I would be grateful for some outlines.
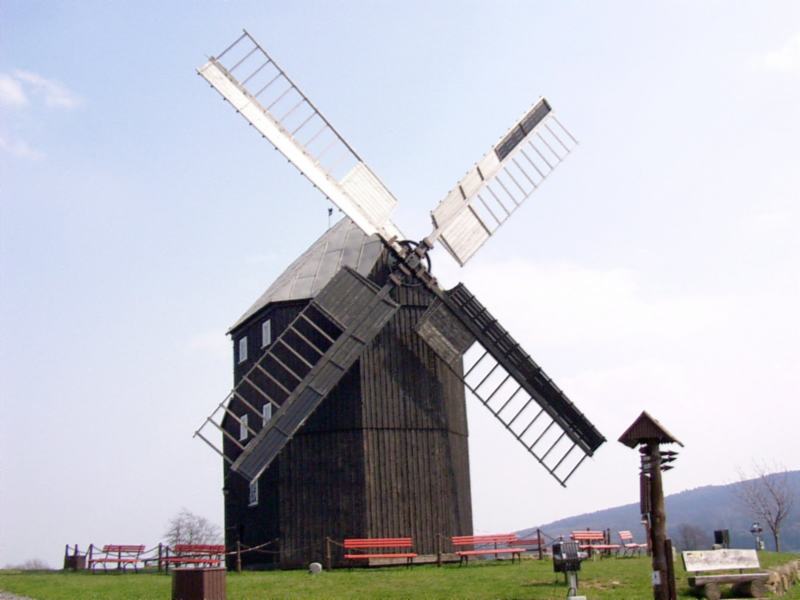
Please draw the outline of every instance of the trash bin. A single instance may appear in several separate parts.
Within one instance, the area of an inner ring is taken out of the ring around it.
[[[730,533],[728,529],[721,530],[714,530],[714,543],[720,546],[725,549],[730,548]]]
[[[173,570],[172,591],[172,600],[226,600],[226,568],[177,568]]]
[[[66,556],[64,562],[64,569],[73,571],[84,570],[86,567],[86,555],[73,555],[71,556]]]
[[[579,553],[579,547],[576,541],[559,541],[552,544],[552,548],[553,564],[554,572],[568,573],[569,572],[576,572],[581,570],[581,561]]]

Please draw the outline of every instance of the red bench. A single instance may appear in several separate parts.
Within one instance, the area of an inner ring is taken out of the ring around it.
[[[452,544],[456,549],[456,553],[459,557],[461,566],[465,561],[468,565],[469,556],[488,555],[494,554],[496,559],[501,554],[511,554],[512,564],[515,556],[521,563],[521,555],[526,549],[522,547],[516,546],[517,538],[516,534],[497,534],[493,535],[452,536],[451,540]],[[462,546],[472,546],[473,550],[457,550]]]
[[[141,562],[141,555],[144,551],[145,545],[110,545],[102,546],[103,557],[93,557],[94,546],[90,544],[87,563],[90,569],[94,572],[98,564],[102,565],[105,571],[109,563],[116,564],[117,569],[125,570],[129,565],[133,565],[135,573],[138,571],[138,563]]]
[[[636,543],[630,530],[624,530],[618,532],[624,554],[628,554],[641,553],[642,550],[646,549],[648,545],[645,543]]]
[[[219,567],[222,561],[225,553],[225,545],[195,544],[176,544],[173,548],[167,547],[165,556],[161,558],[161,562],[169,569],[169,565],[195,565],[213,567]]]
[[[606,537],[605,532],[597,530],[580,530],[571,532],[571,538],[578,543],[581,550],[586,550],[590,557],[594,551],[609,553],[618,551],[621,548],[619,544],[606,543]]]
[[[405,559],[409,567],[417,554],[410,551],[413,546],[412,538],[409,537],[405,538],[380,538],[344,539],[344,549],[351,552],[345,554],[344,558],[348,560],[393,559]],[[392,552],[382,551],[389,549],[405,549],[410,550],[403,552]],[[353,553],[354,549],[356,551],[360,550],[364,552]],[[372,550],[378,550],[378,552],[369,552]]]

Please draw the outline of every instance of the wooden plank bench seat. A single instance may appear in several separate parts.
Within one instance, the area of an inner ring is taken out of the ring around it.
[[[721,596],[720,585],[731,584],[733,588],[733,593],[738,596],[759,598],[766,595],[766,581],[770,574],[764,571],[748,572],[742,572],[747,569],[761,569],[756,550],[736,549],[721,549],[702,551],[682,551],[682,559],[686,570],[689,575],[688,582],[695,594],[710,600],[719,600]],[[701,574],[721,571],[729,571],[721,574]]]
[[[595,551],[609,554],[612,552],[617,552],[620,548],[619,544],[606,543],[606,537],[604,532],[600,530],[579,530],[571,532],[571,539],[579,543],[579,549],[587,551],[590,557]]]
[[[109,544],[102,547],[103,556],[93,556],[94,547],[90,545],[87,563],[93,573],[96,569],[97,565],[102,565],[105,572],[108,564],[115,564],[118,569],[126,570],[128,566],[132,565],[135,572],[138,572],[138,563],[142,561],[141,556],[145,549],[145,545],[121,545]]]
[[[177,544],[173,547],[167,547],[166,555],[160,558],[161,562],[168,570],[170,565],[192,565],[214,567],[218,567],[222,562],[225,552],[225,545],[199,544]]]
[[[514,534],[495,534],[491,535],[453,536],[451,542],[460,560],[459,564],[468,563],[469,556],[490,555],[494,555],[496,559],[502,554],[511,554],[512,564],[515,556],[521,563],[521,555],[526,549],[517,545],[517,536]],[[458,550],[458,547],[469,546],[474,548],[470,550]]]
[[[417,554],[411,551],[413,544],[412,538],[407,537],[405,538],[357,538],[345,539],[343,544],[346,551],[351,551],[343,556],[345,559],[354,561],[376,559],[405,559],[407,566],[410,566]],[[383,551],[391,549],[406,549],[410,551],[391,552]],[[363,552],[351,552],[355,550],[360,550]],[[377,549],[377,553],[372,551]]]
[[[618,532],[623,552],[623,554],[628,554],[632,556],[634,554],[639,554],[644,550],[646,550],[648,545],[645,543],[639,543],[635,542],[631,531],[627,530],[623,530]]]

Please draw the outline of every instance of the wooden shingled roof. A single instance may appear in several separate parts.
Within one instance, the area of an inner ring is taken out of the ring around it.
[[[367,276],[379,258],[384,247],[378,235],[368,236],[363,232],[348,218],[343,218],[330,228],[284,271],[230,328],[229,333],[237,328],[270,303],[313,298],[332,278],[340,269],[346,266],[353,269],[363,276]]]
[[[640,444],[655,441],[659,443],[676,443],[683,447],[683,444],[663,427],[659,422],[644,410],[634,422],[620,437],[618,441],[629,447],[633,448]]]

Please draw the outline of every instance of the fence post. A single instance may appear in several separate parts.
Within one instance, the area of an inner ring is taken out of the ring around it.
[[[538,558],[539,560],[543,560],[543,542],[541,530],[537,528],[537,536],[538,554]]]
[[[88,550],[87,568],[88,568],[92,571],[93,571],[92,560],[93,550],[94,544],[90,543]]]
[[[331,571],[332,567],[332,559],[331,544],[331,540],[327,535],[325,539],[326,546],[325,550],[326,564],[326,569]]]
[[[158,556],[157,569],[160,574],[162,571],[162,552],[163,546],[161,542],[158,545]]]
[[[442,566],[442,539],[443,535],[439,532],[437,535],[437,566],[440,567]]]
[[[237,573],[241,573],[242,571],[241,548],[241,541],[237,539],[237,548],[236,567]]]

